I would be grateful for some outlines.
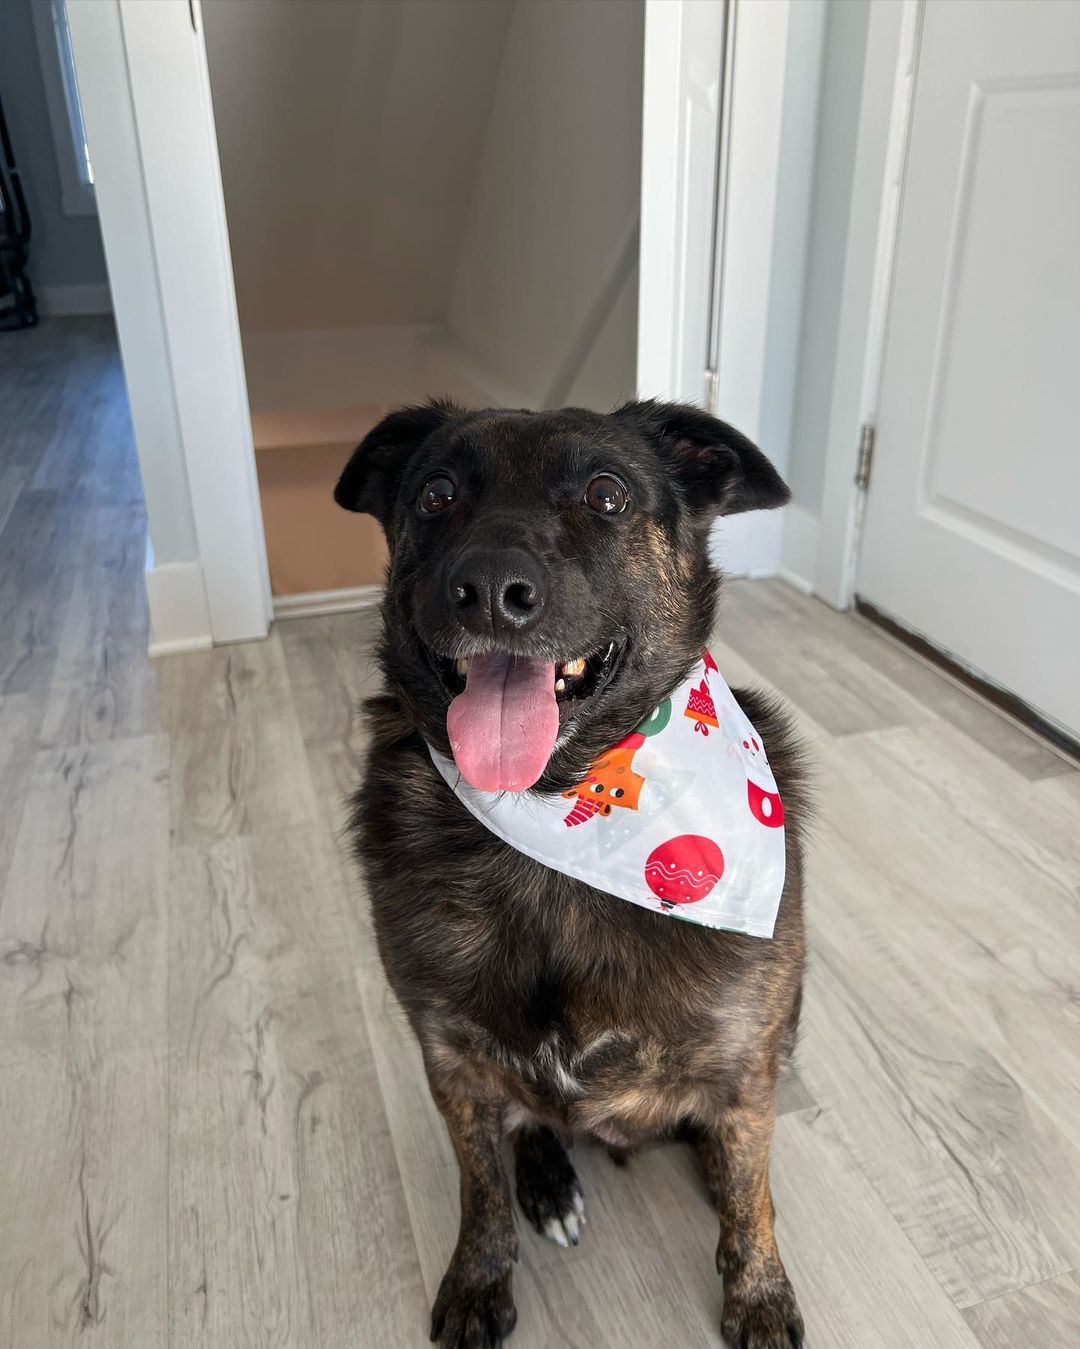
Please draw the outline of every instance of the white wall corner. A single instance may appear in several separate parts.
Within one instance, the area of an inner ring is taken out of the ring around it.
[[[819,518],[800,504],[793,502],[783,510],[783,527],[780,560],[777,574],[796,589],[805,594],[813,594],[813,581],[817,560]]]
[[[112,313],[112,301],[108,283],[90,283],[47,285],[36,288],[39,310],[43,317],[94,315]]]
[[[758,578],[776,576],[781,562],[781,542],[783,531],[782,513],[778,511],[754,511],[719,519],[714,525],[710,541],[710,555],[714,563],[726,576]]]
[[[145,574],[151,626],[149,654],[153,657],[209,648],[212,644],[211,622],[202,568],[197,562],[163,564],[149,568]]]

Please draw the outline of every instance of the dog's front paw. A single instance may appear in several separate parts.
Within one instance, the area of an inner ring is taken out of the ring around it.
[[[723,1336],[730,1349],[804,1349],[804,1328],[793,1290],[787,1277],[781,1272],[776,1278],[765,1281],[738,1283],[725,1288],[721,1327]]]
[[[562,1247],[577,1246],[585,1219],[585,1204],[583,1191],[564,1147],[549,1128],[524,1131],[516,1141],[516,1177],[518,1201],[524,1214],[540,1234]]]
[[[446,1349],[497,1349],[514,1328],[517,1316],[512,1294],[512,1277],[509,1265],[495,1274],[468,1265],[455,1256],[443,1279],[433,1308],[430,1339]]]

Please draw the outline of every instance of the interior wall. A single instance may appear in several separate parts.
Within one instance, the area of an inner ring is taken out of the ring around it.
[[[609,407],[633,382],[636,329],[629,324],[614,325],[596,311],[601,297],[627,314],[625,261],[629,240],[636,240],[640,186],[642,61],[644,12],[642,0],[591,0],[587,3],[536,4],[529,0],[515,0],[446,318],[452,340],[517,391],[526,404],[543,406],[560,399],[567,354],[580,351],[579,367],[596,371],[595,382],[576,381],[579,400]]]
[[[437,323],[447,304],[512,5],[506,0],[262,0],[256,4],[204,0],[202,7],[242,329],[249,331],[296,331]]]
[[[2,0],[0,7],[0,91],[32,222],[33,233],[28,271],[33,284],[47,304],[51,287],[105,287],[107,275],[97,215],[69,216],[63,211],[56,145],[53,140],[31,7],[33,3],[48,5],[48,0]]]
[[[635,392],[643,0],[572,0],[550,5],[526,0],[262,0],[259,5],[203,0],[207,49],[273,591],[279,595],[364,586],[380,580],[386,558],[379,537],[334,512],[329,489],[348,451],[370,428],[373,408],[446,393],[470,405],[548,406],[570,402],[606,408]]]

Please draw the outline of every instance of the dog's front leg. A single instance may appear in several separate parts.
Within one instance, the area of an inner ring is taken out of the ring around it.
[[[721,1330],[731,1349],[800,1349],[803,1343],[803,1325],[794,1294],[780,1258],[774,1234],[774,1210],[768,1181],[768,1162],[774,1119],[772,1083],[761,1083],[735,1104],[722,1107],[714,1128],[700,1137],[697,1144],[709,1188],[720,1214],[720,1235],[716,1258],[717,1267],[724,1280],[724,1300]]]
[[[508,1182],[501,1155],[502,1111],[500,1104],[474,1099],[456,1085],[448,1087],[432,1081],[431,1091],[446,1123],[458,1161],[460,1176],[461,1215],[458,1242],[436,1298],[432,1314],[431,1339],[454,1349],[494,1349],[513,1328],[517,1317],[512,1295],[512,1264],[518,1255]]]

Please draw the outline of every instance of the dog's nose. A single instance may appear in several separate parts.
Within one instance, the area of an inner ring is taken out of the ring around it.
[[[546,598],[546,577],[542,565],[526,552],[515,549],[470,549],[451,568],[447,582],[449,598],[462,625],[474,633],[504,635],[524,632],[540,618]]]

